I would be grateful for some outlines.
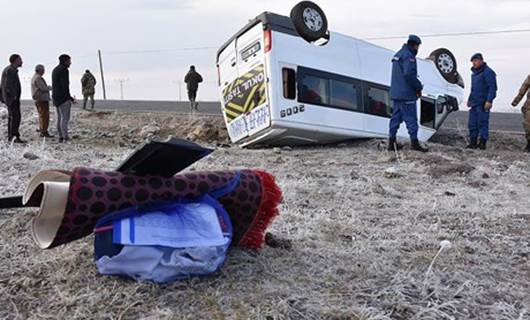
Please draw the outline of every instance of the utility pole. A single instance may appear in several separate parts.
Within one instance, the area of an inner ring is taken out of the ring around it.
[[[119,80],[120,86],[120,92],[121,100],[124,100],[124,82],[128,81],[130,79],[126,78],[120,78],[122,79],[117,79],[118,82]]]
[[[182,101],[182,80],[174,80],[170,81],[175,85],[178,86],[178,101]]]
[[[182,81],[180,80],[178,81],[179,89],[179,101],[182,101]]]
[[[103,66],[102,59],[101,50],[98,49],[98,53],[100,69],[101,78],[103,93],[103,99],[106,100],[106,90],[104,76]]]

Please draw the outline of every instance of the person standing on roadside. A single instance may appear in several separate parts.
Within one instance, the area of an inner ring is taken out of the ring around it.
[[[396,138],[401,123],[405,122],[411,141],[411,146],[412,150],[423,152],[429,152],[426,148],[421,145],[418,139],[418,134],[417,101],[422,95],[423,85],[418,78],[416,57],[422,42],[418,36],[414,35],[410,35],[406,44],[403,45],[402,49],[395,54],[392,60],[392,70],[390,94],[391,95],[393,112],[390,122],[389,135],[388,151],[393,151],[400,148],[397,143]]]
[[[70,95],[69,84],[70,86],[69,77],[69,68],[71,65],[71,57],[66,54],[62,54],[59,58],[59,65],[55,67],[52,73],[52,98],[57,110],[57,129],[59,136],[59,143],[65,143],[69,141],[68,126],[70,118],[71,106],[76,103],[75,99]]]
[[[84,98],[83,105],[83,109],[86,109],[86,107],[89,97],[90,99],[91,104],[91,108],[93,111],[95,104],[94,96],[95,94],[95,87],[97,83],[96,79],[92,73],[87,69],[81,80],[82,88],[82,93]]]
[[[20,137],[19,129],[21,121],[20,99],[21,97],[21,86],[18,73],[18,69],[22,66],[23,62],[21,56],[17,54],[12,54],[9,59],[10,65],[3,70],[0,82],[0,97],[2,102],[7,105],[8,115],[8,140],[17,143],[26,143]]]
[[[191,65],[189,71],[186,75],[184,80],[187,85],[188,97],[189,97],[191,112],[195,111],[193,110],[198,110],[198,104],[196,101],[197,93],[199,85],[203,80],[202,76],[195,70],[195,66]]]
[[[512,103],[512,106],[515,107],[519,104],[526,94],[527,99],[524,104],[522,108],[523,118],[523,125],[526,135],[527,145],[524,152],[530,152],[530,74],[528,76],[522,85],[517,96],[515,98]]]
[[[482,54],[477,53],[472,56],[471,61],[473,66],[471,70],[472,72],[472,79],[471,92],[467,104],[469,108],[469,119],[468,124],[470,136],[470,143],[466,148],[473,149],[478,149],[485,150],[487,142],[489,138],[489,125],[490,111],[497,94],[497,87],[496,74],[484,61]]]
[[[35,103],[38,112],[39,118],[39,127],[40,137],[52,138],[48,131],[49,125],[49,113],[50,91],[53,87],[48,86],[43,76],[45,72],[45,67],[40,64],[35,67],[35,75],[32,77],[31,82],[32,97]]]

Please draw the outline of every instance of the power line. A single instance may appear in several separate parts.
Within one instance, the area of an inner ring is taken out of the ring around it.
[[[464,36],[483,35],[504,34],[523,33],[530,32],[530,29],[511,29],[506,30],[486,31],[467,32],[447,33],[429,34],[421,35],[419,36],[425,38],[440,37],[449,37]],[[408,37],[408,35],[403,35],[399,36],[394,36],[376,37],[364,38],[364,40],[383,40],[398,39],[402,39]]]
[[[144,50],[140,50],[118,51],[106,51],[105,54],[108,55],[115,55],[134,54],[155,53],[169,52],[186,51],[199,51],[212,50],[216,50],[219,48],[217,47],[182,47],[184,48],[166,49],[160,49]]]
[[[158,49],[136,50],[112,51],[106,51],[104,55],[117,55],[140,54],[146,54],[170,52],[189,51],[200,51],[217,50],[219,47],[209,46],[204,46],[202,47],[185,47],[169,49]],[[427,34],[421,35],[419,36],[425,38],[442,37],[449,37],[466,36],[483,35],[506,34],[525,33],[530,31],[530,29],[509,29],[505,30],[485,31],[466,32],[446,33]],[[393,36],[383,36],[363,38],[365,40],[383,40],[402,39],[408,37],[408,35],[397,35]],[[76,58],[92,57],[92,55],[86,55],[76,56]]]

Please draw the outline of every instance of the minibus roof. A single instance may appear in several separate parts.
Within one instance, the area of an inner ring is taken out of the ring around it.
[[[290,18],[286,16],[284,16],[269,12],[264,12],[258,16],[254,19],[249,21],[249,23],[239,31],[221,46],[217,53],[217,60],[224,49],[229,46],[231,42],[255,26],[256,24],[261,23],[263,24],[264,30],[272,30],[293,35],[298,36],[298,34]]]

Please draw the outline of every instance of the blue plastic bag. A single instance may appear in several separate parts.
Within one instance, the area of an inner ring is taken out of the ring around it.
[[[96,265],[99,273],[107,275],[118,275],[132,278],[139,281],[153,281],[159,283],[169,282],[194,276],[205,276],[218,270],[223,264],[232,239],[232,226],[228,215],[220,203],[208,194],[199,199],[157,203],[134,207],[119,211],[100,219],[96,225],[95,250]]]

